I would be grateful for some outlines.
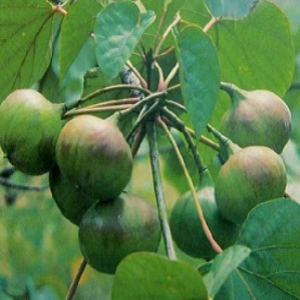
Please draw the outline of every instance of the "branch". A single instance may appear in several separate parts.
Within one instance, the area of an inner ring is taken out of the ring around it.
[[[43,191],[49,188],[49,186],[48,185],[42,186],[33,186],[20,184],[14,183],[2,177],[0,177],[0,185],[7,187],[24,191],[36,191],[38,192]]]
[[[79,267],[77,271],[77,273],[72,282],[69,289],[65,299],[68,300],[72,300],[75,294],[81,277],[84,271],[87,264],[86,260],[83,258]]]
[[[181,17],[178,15],[177,14],[173,22],[171,23],[162,36],[162,37],[158,44],[154,53],[154,57],[156,58],[158,56],[162,46],[167,37],[171,31],[173,27],[181,21]]]
[[[111,86],[102,88],[95,91],[71,103],[67,105],[67,110],[69,110],[77,107],[89,100],[93,98],[102,94],[116,90],[138,90],[142,92],[147,95],[149,95],[151,92],[147,89],[134,85],[123,84],[119,84],[117,85]]]
[[[179,69],[179,63],[177,62],[176,64],[170,72],[165,81],[165,85],[168,86],[169,86],[169,85],[171,81],[174,77]]]
[[[163,112],[173,123],[175,121],[179,127],[178,129],[183,133],[186,141],[191,151],[194,158],[200,177],[201,179],[201,174],[204,173],[202,172],[208,168],[203,164],[197,151],[197,148],[193,141],[190,133],[186,128],[185,124],[171,111],[164,107]]]
[[[152,170],[153,181],[157,204],[159,217],[162,231],[166,250],[168,257],[172,260],[176,260],[177,258],[174,246],[170,228],[168,221],[167,209],[163,191],[162,182],[159,163],[159,155],[157,141],[157,132],[156,123],[153,121],[149,121],[146,126],[147,126],[147,131],[150,153],[150,159]]]
[[[64,119],[78,115],[86,114],[90,114],[110,111],[108,112],[114,111],[112,112],[128,109],[132,107],[132,104],[119,104],[121,105],[116,105],[100,107],[90,108],[77,109],[69,111],[64,114],[62,119]]]
[[[182,132],[183,132],[182,129],[186,130],[192,137],[196,139],[196,136],[195,131],[188,127],[181,121],[179,117],[177,117],[174,113],[169,110],[168,109],[169,113],[168,119],[171,115],[171,118],[167,120],[171,122],[170,124],[171,126],[176,128]],[[219,145],[208,138],[202,135],[201,135],[199,139],[199,141],[214,150],[219,152],[221,150],[220,149]],[[166,100],[167,104],[186,112],[186,110],[184,106],[176,102],[170,100]]]
[[[164,122],[160,120],[160,124],[169,139],[170,142],[176,154],[180,164],[184,172],[185,177],[188,183],[196,208],[202,227],[205,234],[207,238],[215,252],[220,253],[223,251],[222,249],[213,237],[211,232],[205,219],[200,203],[199,203],[194,184],[188,171],[185,163],[175,139],[174,138],[168,128]]]
[[[220,22],[221,17],[212,17],[210,21],[204,26],[203,31],[206,33],[210,30],[213,25],[215,25],[219,20]]]

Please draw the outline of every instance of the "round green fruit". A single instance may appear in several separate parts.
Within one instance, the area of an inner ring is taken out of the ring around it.
[[[53,166],[55,159],[55,147],[56,141],[62,126],[61,116],[62,112],[62,106],[57,104],[53,104],[46,99],[42,94],[32,89],[21,89],[13,92],[0,104],[0,144],[10,163],[23,172],[30,175],[39,175],[48,172]]]
[[[220,130],[235,143],[242,147],[245,147],[253,145],[260,145],[269,147],[278,153],[281,153],[289,139],[291,131],[291,113],[288,107],[282,99],[272,92],[264,90],[246,91],[234,87],[231,94],[232,98],[232,104],[229,110],[225,114],[221,122]]]
[[[142,251],[156,252],[158,248],[160,240],[160,226],[156,211],[148,202],[139,197],[126,193],[122,193],[118,198],[112,201],[102,202],[98,202],[89,209],[84,215],[79,226],[79,242],[81,251],[83,256],[89,265],[100,272],[112,274],[115,273],[117,267],[121,260],[131,253]]]
[[[119,129],[111,121],[105,120],[89,115],[82,115],[71,120],[64,126],[59,136],[56,147],[56,153],[57,163],[63,175],[81,189],[89,191],[91,197],[103,201],[116,198],[124,189],[130,180],[133,166],[132,156],[130,148]]]
[[[287,180],[286,169],[281,157],[270,148],[262,146],[251,146],[239,150],[231,156],[221,168],[215,183],[215,198],[220,211],[224,217],[230,221],[237,223],[242,223],[248,215],[249,211],[259,203],[284,196]]]
[[[200,258],[211,259],[217,254],[213,249],[204,232],[198,215],[192,195],[189,193],[177,200],[171,212],[170,219],[170,225],[173,238],[177,245],[182,251],[191,256]],[[230,222],[223,218],[219,211],[214,198],[214,188],[208,185],[207,187],[201,188],[197,191],[197,197],[203,211],[204,216],[214,238],[220,246],[224,249],[234,244],[238,238],[239,230],[239,226]]]
[[[89,195],[89,190],[82,190],[71,181],[62,175],[57,165],[49,172],[49,180],[51,193],[54,200],[62,214],[69,220],[76,225],[79,225],[81,219],[83,215],[97,200]]]

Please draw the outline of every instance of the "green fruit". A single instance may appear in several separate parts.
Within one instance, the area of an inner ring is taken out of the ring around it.
[[[235,87],[234,86],[231,94],[232,98],[232,105],[229,110],[225,114],[221,123],[220,130],[235,143],[242,147],[246,147],[252,145],[260,145],[269,147],[280,154],[287,143],[289,139],[291,131],[291,114],[289,109],[283,100],[273,93],[265,90],[244,91]]]
[[[160,240],[160,227],[158,218],[155,209],[143,199],[132,194],[122,193],[118,198],[112,201],[102,202],[98,202],[89,209],[84,215],[79,226],[79,243],[82,254],[89,265],[98,271],[111,274],[115,273],[117,267],[121,260],[131,253],[142,251],[156,252],[158,248]]]
[[[119,129],[110,121],[101,119],[90,115],[82,115],[71,120],[64,126],[59,136],[56,147],[56,155],[58,165],[63,175],[81,189],[88,190],[92,198],[96,198],[101,201],[104,201],[118,197],[130,180],[133,166],[132,157],[130,148]]]
[[[263,146],[251,146],[242,149],[233,154],[221,168],[215,183],[215,196],[217,204],[223,216],[230,221],[237,223],[242,223],[247,216],[250,210],[258,204],[265,201],[281,197],[283,196],[286,188],[287,178],[285,166],[280,156],[271,149]]]
[[[62,175],[57,165],[49,173],[49,180],[51,193],[54,200],[62,214],[69,220],[76,225],[79,225],[81,219],[83,215],[97,200],[89,195],[89,190],[82,190],[71,181],[70,181]]]
[[[62,112],[62,106],[53,104],[46,99],[42,94],[32,89],[21,89],[13,92],[0,104],[0,144],[10,163],[23,172],[30,175],[39,175],[48,172],[53,166],[55,158],[55,145],[57,138],[62,126],[61,116]]]
[[[213,249],[204,232],[197,212],[193,198],[190,192],[189,192],[177,200],[171,212],[170,219],[170,225],[173,238],[177,245],[182,251],[191,256],[200,258],[211,259],[217,254]],[[233,245],[237,240],[239,232],[239,226],[225,220],[219,211],[214,198],[214,190],[213,186],[200,186],[197,191],[197,197],[209,228],[214,238],[223,249]]]

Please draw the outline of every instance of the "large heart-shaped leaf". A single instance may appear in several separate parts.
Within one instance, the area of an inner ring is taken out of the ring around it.
[[[188,113],[193,123],[197,135],[199,136],[202,132],[210,118],[216,102],[218,98],[220,82],[220,67],[218,53],[211,39],[199,28],[191,25],[175,36],[177,57],[180,67],[180,80],[182,93],[187,110]]]
[[[205,0],[205,1],[213,16],[218,17],[236,19],[244,17],[251,12],[255,5],[259,1],[255,0],[232,0],[228,1],[210,0]]]
[[[50,62],[52,51],[52,33],[54,10],[52,6],[44,0],[0,0],[0,67],[1,71],[0,82],[0,101],[4,99],[12,90],[19,88],[30,87],[43,76]]]
[[[73,62],[77,57],[79,52],[83,46],[87,41],[93,31],[95,25],[96,17],[99,11],[103,8],[98,1],[94,0],[81,0],[77,1],[72,5],[63,21],[61,30],[60,41],[60,77],[63,78]]]
[[[100,12],[97,18],[95,30],[96,48],[96,55],[98,63],[102,71],[109,82],[117,76],[126,62],[130,57],[137,44],[141,38],[144,31],[154,20],[155,16],[153,12],[140,13],[138,6],[134,3],[125,1],[126,2],[116,2],[108,5]]]
[[[299,287],[300,279],[300,205],[295,201],[283,198],[266,202],[259,205],[251,211],[241,230],[240,237],[238,244],[244,245],[251,249],[251,253],[238,268],[236,268],[225,284],[221,289],[216,298],[221,300],[234,299],[252,300],[256,299],[263,300],[284,300],[300,299],[300,291]]]
[[[234,245],[225,250],[214,258],[210,271],[204,276],[204,281],[208,290],[208,294],[213,298],[216,296],[219,290],[228,277],[232,272],[235,269],[249,256],[251,250],[245,246],[238,245]]]
[[[156,299],[173,300],[192,299],[203,300],[207,299],[207,292],[200,273],[194,268],[186,262],[172,261],[163,256],[152,253],[141,252],[130,255],[121,262],[116,273],[112,293],[112,300],[151,300]]]
[[[248,90],[255,89],[266,89],[274,92],[281,96],[285,94],[291,83],[294,71],[295,59],[293,44],[288,20],[285,14],[274,4],[263,0],[247,18],[238,21],[226,20],[222,20],[213,27],[210,32],[213,36],[219,52],[222,68],[222,80],[234,83],[238,86]]]

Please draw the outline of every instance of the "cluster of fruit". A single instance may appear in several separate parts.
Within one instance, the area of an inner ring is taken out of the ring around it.
[[[9,161],[18,169],[27,174],[37,175],[49,172],[49,179],[52,196],[63,215],[79,227],[79,242],[82,254],[90,265],[101,272],[114,273],[119,262],[128,254],[138,251],[157,251],[160,239],[160,228],[156,210],[147,201],[124,191],[131,177],[133,160],[130,148],[118,127],[108,119],[104,120],[92,115],[82,115],[63,122],[64,105],[51,103],[35,90],[29,89],[21,89],[13,92],[0,104],[0,144]],[[286,170],[280,154],[289,139],[291,128],[291,113],[282,99],[268,91],[255,91],[247,92],[232,85],[224,87],[231,94],[232,106],[221,121],[221,131],[227,138],[220,139],[220,153],[224,160],[214,184],[207,170],[203,172],[201,182],[197,189],[197,196],[207,222],[213,236],[222,248],[230,246],[238,239],[239,229],[251,209],[259,203],[284,196],[287,180]],[[202,228],[192,195],[190,193],[183,196],[175,203],[170,216],[170,224],[174,240],[183,251],[192,256],[211,259],[215,254]]]
[[[146,200],[123,191],[131,177],[133,162],[131,150],[119,129],[113,122],[89,115],[78,116],[66,122],[62,120],[64,104],[53,104],[36,91],[31,89],[20,89],[11,93],[0,105],[0,145],[11,164],[24,173],[31,175],[39,175],[49,172],[49,179],[52,196],[63,215],[72,222],[79,226],[79,242],[82,253],[86,260],[93,268],[106,273],[114,273],[119,262],[128,254],[138,251],[157,251],[160,239],[160,228],[156,211]]]
[[[286,168],[280,154],[288,141],[291,130],[291,113],[284,101],[272,92],[263,90],[249,91],[244,91],[232,85],[224,86],[230,95],[233,103],[222,119],[220,128],[225,137],[225,144],[220,140],[221,153],[224,163],[220,168],[214,186],[204,178],[198,188],[197,196],[207,222],[213,236],[223,249],[237,241],[240,226],[246,218],[251,209],[260,203],[284,196],[287,182]],[[190,193],[178,199],[171,212],[170,223],[174,240],[182,250],[192,256],[198,257],[211,258],[215,255],[205,235],[200,223],[191,194]]]

